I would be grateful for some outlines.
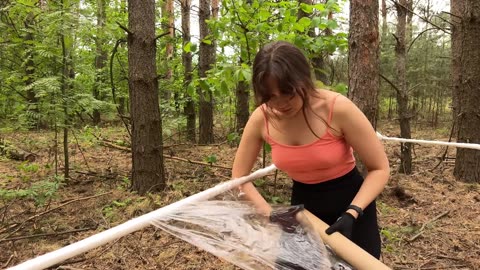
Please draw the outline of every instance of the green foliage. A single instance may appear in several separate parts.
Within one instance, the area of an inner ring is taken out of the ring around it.
[[[111,221],[113,221],[116,219],[116,215],[118,211],[120,211],[128,206],[132,203],[132,199],[128,198],[124,200],[116,200],[112,201],[110,204],[105,205],[102,209],[102,213],[104,217]]]
[[[210,155],[206,157],[205,156],[205,161],[211,165],[217,162],[217,158],[216,155]]]
[[[227,142],[228,142],[230,146],[235,147],[240,143],[241,138],[241,134],[237,132],[232,132],[228,134],[227,135]]]
[[[109,59],[117,41],[126,39],[126,34],[118,25],[128,26],[128,18],[124,1],[112,2],[106,6],[106,23],[104,29],[97,26],[97,1],[72,1],[63,5],[59,2],[46,2],[43,6],[34,1],[14,1],[1,12],[4,16],[0,17],[0,58],[0,129],[8,126],[10,130],[20,130],[34,128],[57,128],[87,125],[94,111],[99,111],[104,119],[117,118],[116,106],[113,102],[112,88],[114,88],[117,103],[120,98],[128,98],[128,66],[126,41],[118,42],[114,57]],[[238,0],[222,0],[219,19],[207,21],[212,33],[207,39],[206,43],[215,41],[217,48],[216,62],[205,78],[199,79],[198,72],[194,70],[192,83],[184,85],[184,70],[180,52],[188,52],[193,55],[194,67],[198,64],[197,56],[199,41],[194,38],[184,45],[180,36],[158,38],[157,43],[157,72],[164,134],[169,138],[186,126],[186,120],[181,111],[189,98],[198,101],[198,88],[213,94],[217,124],[229,121],[232,128],[235,111],[235,89],[240,82],[250,83],[252,75],[251,65],[255,54],[262,45],[274,40],[285,40],[295,43],[310,57],[327,53],[341,53],[345,52],[347,34],[342,32],[337,22],[328,18],[328,14],[340,12],[337,0],[314,5],[300,4],[296,1]],[[61,40],[65,41],[66,54],[71,58],[71,75],[63,78],[63,54]],[[100,47],[109,53],[106,67],[96,71],[95,66]],[[166,59],[166,43],[173,43],[174,55]],[[227,139],[233,144],[238,142],[240,136],[228,135]],[[310,16],[298,19],[299,10],[305,12]],[[321,31],[331,30],[332,36],[324,36]],[[100,93],[98,98],[92,97],[94,88]],[[308,34],[315,30],[318,34],[315,38]],[[164,76],[172,69],[172,77]],[[33,96],[33,100],[26,99]]]
[[[75,120],[72,115],[87,116],[97,109],[108,115],[116,111],[110,101],[110,88],[107,84],[106,69],[102,71],[103,83],[95,82],[96,70],[92,68],[95,61],[95,39],[99,38],[105,41],[103,45],[108,52],[117,38],[124,37],[124,33],[115,22],[126,22],[126,12],[120,12],[121,8],[118,3],[107,7],[108,20],[104,31],[97,31],[93,19],[96,15],[96,2],[84,2],[81,6],[77,0],[63,5],[59,2],[46,2],[43,9],[36,0],[34,5],[24,4],[30,1],[13,1],[2,12],[0,20],[0,30],[3,34],[0,38],[0,82],[0,123],[13,125],[15,129],[58,126],[65,122],[65,117]],[[127,92],[125,77],[125,48],[120,46],[117,61],[113,63],[117,97],[125,97]],[[73,75],[68,78],[62,78],[62,47],[58,40],[65,40],[66,53],[72,58]],[[96,100],[91,96],[94,85],[99,89],[101,100]],[[61,95],[63,82],[71,86],[65,96]],[[65,103],[70,112],[68,116],[62,111]]]
[[[432,119],[437,109],[450,119],[451,114],[444,108],[448,102],[450,94],[450,89],[445,86],[450,84],[450,49],[450,36],[438,29],[432,28],[428,23],[422,22],[413,25],[411,42],[407,46],[408,51],[407,55],[408,59],[407,64],[407,78],[410,100],[409,104],[415,116],[414,120]],[[396,84],[396,70],[395,65],[396,61],[395,50],[396,38],[389,33],[394,33],[395,29],[387,28],[388,32],[382,34],[380,65],[382,75],[390,79],[392,83]],[[379,99],[380,117],[386,117],[390,109],[396,111],[395,107],[391,108],[391,104],[396,105],[396,92],[390,84],[381,78],[381,85]],[[430,7],[430,11],[428,20],[436,25],[450,27],[445,24],[449,20],[444,13],[435,14]],[[428,8],[419,6],[418,8],[424,11]],[[389,103],[389,98],[393,98],[394,103]]]
[[[265,142],[263,146],[266,153],[271,153],[272,149],[271,150],[271,145]]]
[[[29,199],[33,200],[36,206],[43,206],[47,202],[52,199],[56,198],[58,190],[62,187],[64,183],[63,178],[59,177],[53,177],[51,178],[33,183],[29,188],[13,190],[11,189],[4,189],[0,188],[0,199],[4,201],[9,201],[17,199]]]
[[[39,169],[39,165],[35,163],[31,163],[27,161],[23,162],[19,165],[17,167],[19,171],[27,173],[36,173]]]
[[[270,199],[271,203],[274,204],[283,204],[285,201],[282,197],[278,196],[272,196]]]

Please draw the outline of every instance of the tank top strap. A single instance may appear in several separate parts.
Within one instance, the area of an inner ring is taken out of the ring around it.
[[[261,110],[264,116],[264,121],[266,130],[266,134],[269,135],[269,129],[268,120],[268,116],[266,110],[266,105],[264,104],[261,105]]]
[[[328,116],[328,120],[327,122],[329,126],[331,123],[331,121],[333,117],[333,111],[334,105],[338,96],[342,95],[340,94],[338,94],[334,96],[330,105],[329,115]]]

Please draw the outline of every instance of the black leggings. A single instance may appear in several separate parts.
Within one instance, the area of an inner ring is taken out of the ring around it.
[[[355,196],[363,182],[363,178],[355,167],[352,171],[341,177],[317,184],[306,184],[294,181],[292,190],[291,205],[303,204],[306,209],[329,225],[333,224],[347,208]],[[381,252],[381,242],[377,220],[375,200],[369,206],[364,209],[364,215],[358,218],[354,225],[351,240],[360,247],[378,259]]]

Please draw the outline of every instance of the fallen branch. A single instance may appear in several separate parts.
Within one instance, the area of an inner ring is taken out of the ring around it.
[[[45,211],[37,214],[28,218],[20,224],[21,223],[17,223],[13,225],[12,225],[8,228],[3,229],[0,233],[1,234],[5,232],[18,226],[19,226],[15,231],[11,233],[5,238],[0,240],[1,241],[8,238],[11,235],[18,231],[23,225],[32,220],[36,218],[41,216],[58,209],[74,202],[76,202],[90,199],[106,195],[111,193],[113,192],[108,192],[104,193],[95,195],[71,200],[60,205]]]
[[[85,228],[67,231],[51,233],[39,234],[23,236],[9,238],[1,239],[0,242],[13,241],[26,239],[33,238],[41,237],[56,236],[61,235],[74,233],[91,230],[96,229],[96,227],[88,227],[90,228]]]
[[[219,168],[229,170],[233,169],[232,168],[219,165],[212,164],[198,161],[195,161],[183,158],[167,155],[164,154],[163,156],[166,158],[175,160],[187,162],[189,163],[202,165]]]
[[[419,230],[419,232],[408,240],[408,242],[411,242],[415,240],[421,235],[423,234],[424,230],[426,227],[428,225],[445,216],[449,214],[450,212],[450,210],[448,210],[436,216],[425,223],[423,224]]]
[[[10,144],[3,140],[1,140],[0,143],[0,154],[5,156],[10,159],[22,161],[28,161],[32,162],[36,160],[37,155],[33,153],[20,149]]]
[[[229,170],[233,169],[232,168],[219,165],[212,164],[204,162],[196,161],[188,159],[163,154],[163,157],[170,159],[187,162],[193,164],[197,164],[207,166],[224,169]],[[116,145],[110,142],[106,141],[101,141],[101,144],[116,149],[127,152],[131,153],[131,149],[127,147]]]

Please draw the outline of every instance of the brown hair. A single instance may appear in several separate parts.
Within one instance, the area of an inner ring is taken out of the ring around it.
[[[281,94],[293,96],[297,94],[303,99],[304,108],[308,103],[309,94],[315,92],[315,88],[311,73],[310,63],[300,49],[292,44],[285,41],[276,41],[266,45],[256,54],[253,65],[253,72],[252,81],[255,98],[258,105],[268,102],[271,97],[271,91],[270,87],[267,83],[267,79],[271,78],[277,81],[279,88]]]
[[[269,78],[276,80],[281,94],[291,96],[298,94],[303,101],[302,112],[307,125],[312,132],[316,137],[320,138],[312,129],[306,115],[306,108],[310,109],[309,97],[316,94],[315,85],[312,79],[311,67],[309,62],[301,50],[291,43],[284,41],[276,41],[266,45],[259,50],[255,57],[253,65],[253,72],[252,81],[255,98],[257,105],[265,104],[272,98],[271,89],[267,82]],[[327,125],[327,128],[331,128],[324,119],[311,110],[317,116]]]

